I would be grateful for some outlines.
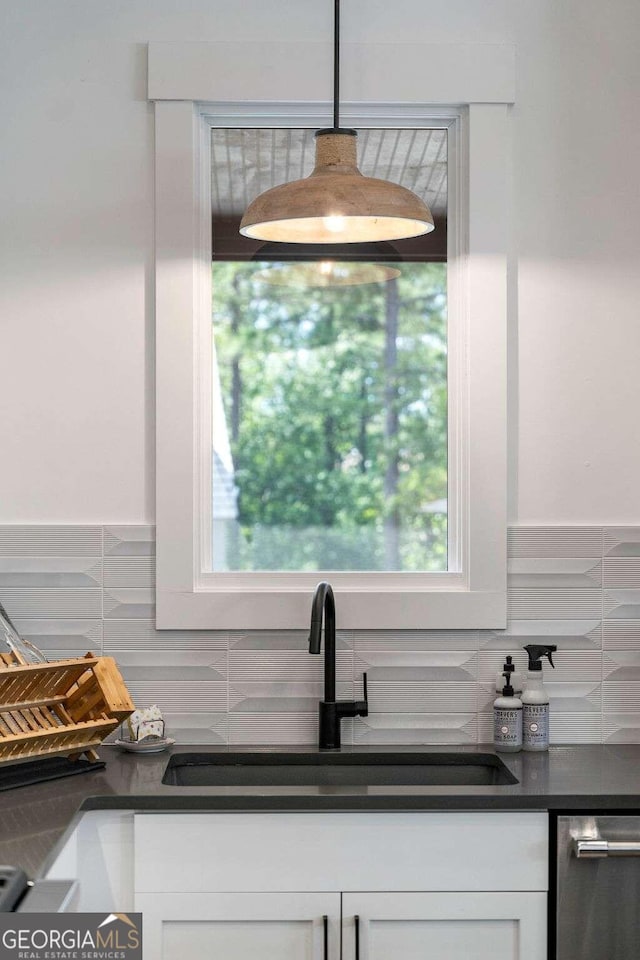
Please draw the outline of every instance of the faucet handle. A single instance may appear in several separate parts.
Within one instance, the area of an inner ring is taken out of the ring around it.
[[[356,704],[358,711],[358,715],[363,716],[368,716],[368,695],[367,676],[367,672],[363,672],[363,685],[364,699]]]

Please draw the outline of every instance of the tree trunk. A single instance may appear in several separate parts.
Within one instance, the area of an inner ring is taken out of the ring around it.
[[[397,441],[399,420],[398,413],[397,350],[399,300],[397,279],[392,279],[386,285],[385,319],[384,380],[385,415],[384,428],[384,445],[386,460],[384,483],[385,515],[384,524],[384,537],[385,569],[392,571],[399,569],[399,513],[397,503],[399,472]]]
[[[369,420],[367,395],[368,393],[366,369],[362,377],[360,395],[360,404],[361,410],[359,420],[359,432],[358,449],[361,457],[359,467],[361,473],[366,475],[367,469],[368,445],[368,422]]]

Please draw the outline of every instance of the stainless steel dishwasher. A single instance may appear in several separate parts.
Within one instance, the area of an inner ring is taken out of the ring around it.
[[[558,817],[557,910],[557,960],[633,960],[640,957],[640,816],[580,816]]]

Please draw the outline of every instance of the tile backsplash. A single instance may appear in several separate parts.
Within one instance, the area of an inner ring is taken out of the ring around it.
[[[640,527],[512,527],[509,532],[508,626],[506,630],[338,631],[338,696],[359,698],[362,671],[368,670],[371,716],[343,723],[343,743],[433,744],[489,742],[492,734],[491,715],[494,678],[508,652],[523,669],[526,659],[521,645],[535,641],[557,643],[556,670],[544,671],[552,701],[551,730],[554,743],[640,742]],[[316,742],[317,702],[322,694],[322,659],[308,656],[305,631],[156,631],[154,627],[154,534],[152,526],[28,526],[0,526],[0,597],[19,629],[51,658],[81,655],[90,650],[116,657],[137,706],[158,702],[165,714],[169,732],[181,743],[283,744]]]

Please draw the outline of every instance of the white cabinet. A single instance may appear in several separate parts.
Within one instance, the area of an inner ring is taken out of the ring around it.
[[[336,893],[245,893],[225,894],[196,893],[138,894],[135,907],[143,913],[144,956],[150,960],[264,960],[340,960],[340,895]]]
[[[448,960],[538,960],[546,955],[546,893],[465,892],[445,893],[393,893],[347,893],[342,899],[343,933],[343,960],[425,960],[429,958]]]
[[[414,960],[546,960],[547,817],[543,812],[485,812],[345,813],[239,813],[141,814],[135,816],[135,909],[143,911],[145,960],[202,960],[220,957],[228,960]]]
[[[229,960],[345,960],[471,960],[543,960],[546,947],[546,893],[396,893],[293,893],[284,894],[262,893],[192,893],[138,894],[135,907],[143,913],[145,957],[160,960],[209,960],[220,957]]]

